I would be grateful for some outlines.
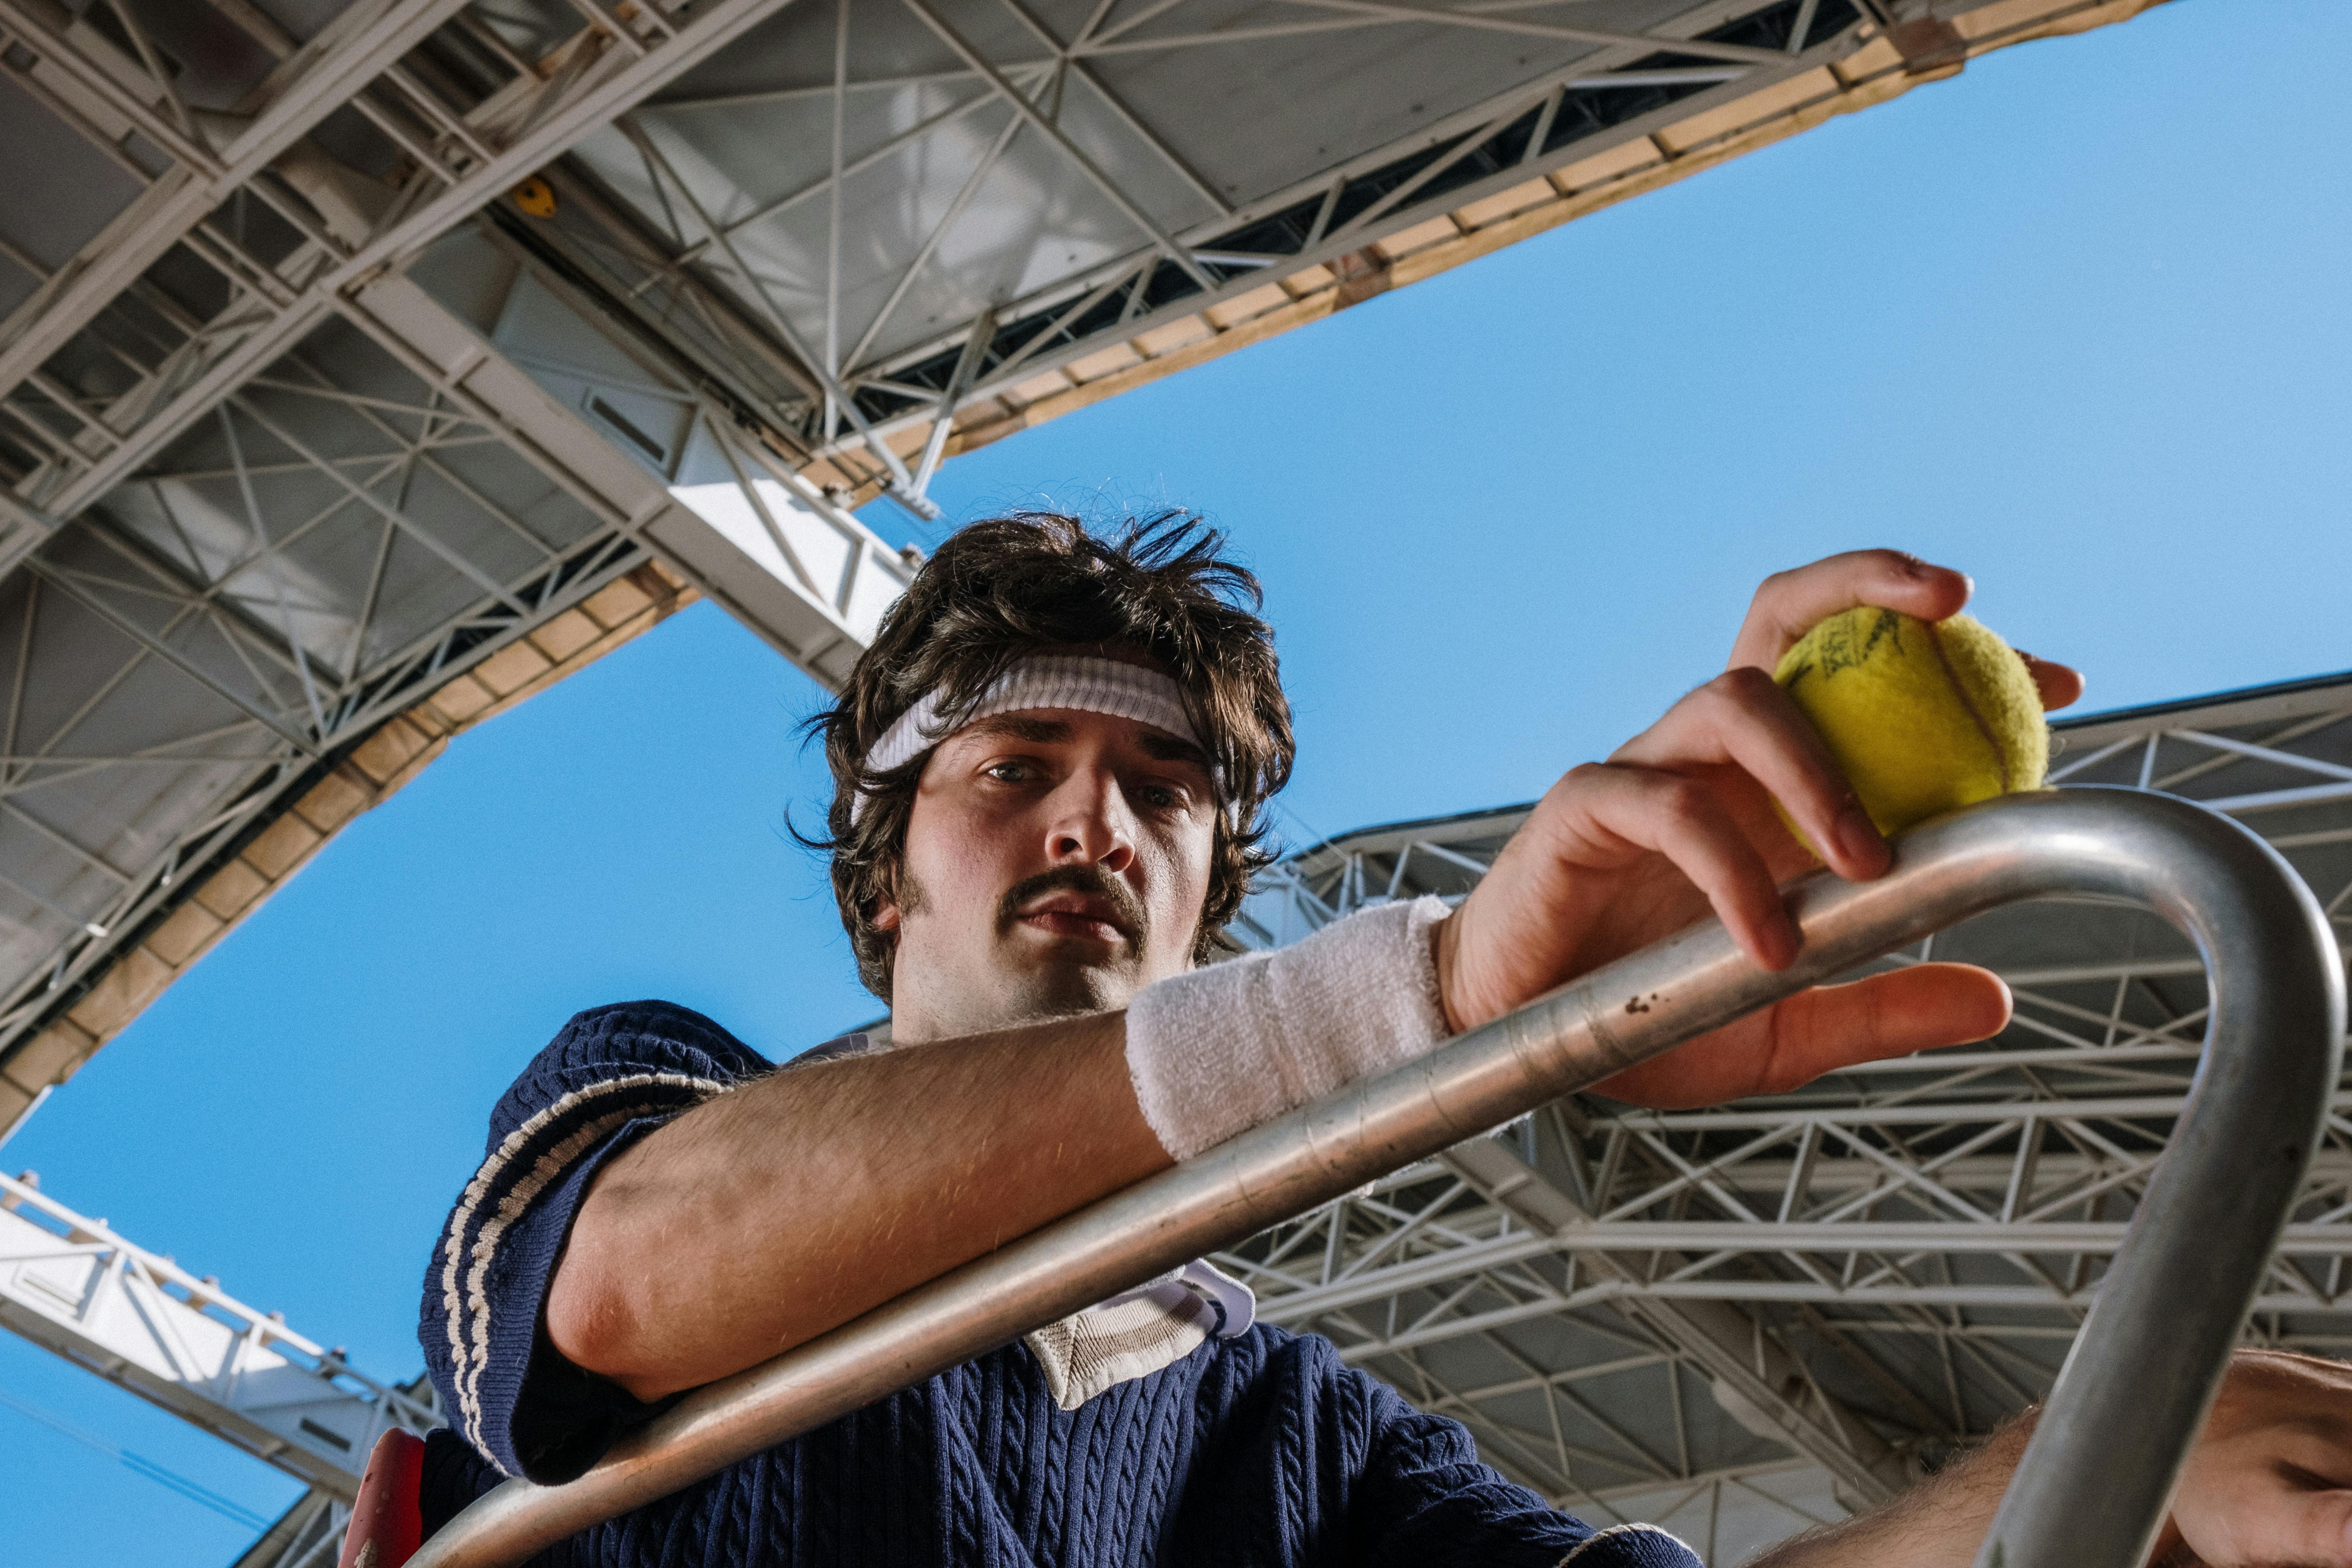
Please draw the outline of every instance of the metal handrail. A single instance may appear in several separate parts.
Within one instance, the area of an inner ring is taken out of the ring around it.
[[[2143,904],[2184,931],[2205,958],[2212,993],[2208,1043],[2175,1132],[2074,1346],[1977,1562],[2000,1568],[2137,1568],[2144,1560],[2306,1168],[2338,1070],[2345,1020],[2344,976],[2325,915],[2278,854],[2236,823],[2170,795],[2089,788],[2010,797],[1943,818],[1899,839],[1889,873],[1860,885],[1817,874],[1790,889],[1804,945],[1790,969],[1768,974],[1742,957],[1719,922],[1705,921],[1590,974],[1404,1067],[1360,1082],[1076,1212],[771,1361],[693,1392],[567,1485],[508,1481],[465,1510],[411,1558],[411,1568],[499,1568],[1179,1265],[1224,1247],[1798,991],[1996,906],[2059,892],[2116,896]]]

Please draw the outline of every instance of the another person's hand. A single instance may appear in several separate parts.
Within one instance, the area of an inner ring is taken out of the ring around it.
[[[2185,1467],[2168,1521],[2152,1561],[2159,1568],[2241,1568],[2292,1563],[2316,1568],[2352,1565],[2352,1366],[2280,1352],[2243,1351],[2236,1355],[2210,1415]]]
[[[1810,724],[1771,678],[1779,658],[1820,619],[1858,605],[1890,608],[1932,621],[1960,611],[1972,588],[1966,576],[1891,550],[1843,553],[1768,579],[1756,594],[1724,674],[1696,689],[1604,763],[1576,767],[1554,785],[1468,900],[1438,930],[1438,976],[1452,1026],[1466,1029],[1690,923],[1712,910],[1757,963],[1777,971],[1795,959],[1799,938],[1777,885],[1813,862],[1771,809],[1776,798],[1844,878],[1867,880],[1886,869],[1888,851]],[[1814,988],[1595,1086],[1603,1094],[1667,1109],[1790,1089],[1839,1066],[1988,1037],[2007,1024],[2011,998],[1998,977],[1970,966],[1926,963],[1845,985]],[[2047,708],[2074,701],[2084,684],[2074,670],[2028,658]]]

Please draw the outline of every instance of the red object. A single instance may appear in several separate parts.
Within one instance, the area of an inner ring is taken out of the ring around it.
[[[423,1439],[395,1427],[383,1433],[370,1456],[342,1546],[337,1568],[400,1568],[421,1546],[423,1535],[420,1505]]]

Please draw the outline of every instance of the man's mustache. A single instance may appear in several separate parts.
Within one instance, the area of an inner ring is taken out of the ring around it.
[[[1097,898],[1110,907],[1112,922],[1139,949],[1149,931],[1150,916],[1140,899],[1127,883],[1100,867],[1090,863],[1058,867],[1019,881],[1007,891],[1000,907],[999,931],[1007,931],[1026,911],[1026,906],[1048,893],[1068,890]]]

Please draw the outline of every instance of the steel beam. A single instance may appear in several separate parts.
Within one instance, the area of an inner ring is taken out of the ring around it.
[[[903,586],[912,570],[896,552],[752,440],[735,444],[758,476],[714,493],[706,487],[672,487],[613,445],[409,279],[391,274],[357,291],[344,308],[352,321],[464,404],[571,491],[595,505],[625,532],[662,554],[779,651],[826,687],[837,686],[871,637],[879,616]],[[762,506],[787,511],[815,528],[842,563],[823,584],[793,568],[788,550],[736,523],[739,512],[754,520]],[[725,422],[733,415],[706,406],[698,417]],[[727,506],[726,489],[746,499]]]
[[[368,1377],[329,1349],[288,1328],[281,1315],[257,1310],[224,1292],[215,1279],[197,1277],[43,1194],[29,1179],[0,1177],[0,1323],[191,1424],[223,1438],[347,1507],[354,1500],[366,1457],[382,1431],[395,1426],[421,1434],[442,1423],[437,1401],[421,1382],[404,1388]]]

